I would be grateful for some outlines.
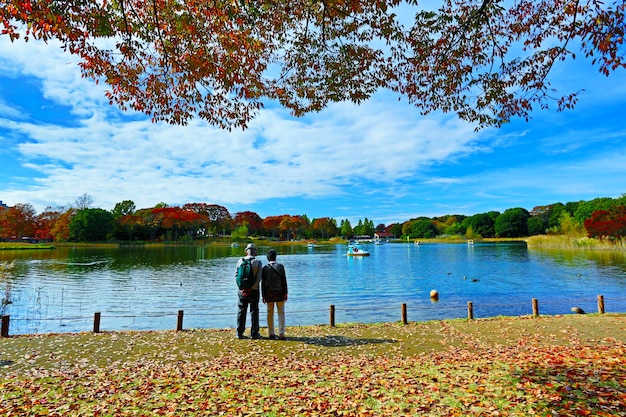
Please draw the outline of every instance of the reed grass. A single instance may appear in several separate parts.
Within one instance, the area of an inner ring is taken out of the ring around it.
[[[11,242],[0,242],[0,250],[20,250],[43,249],[54,249],[56,246],[49,244],[31,243]]]
[[[574,249],[597,250],[626,251],[626,239],[614,240],[597,239],[585,237],[581,237],[566,235],[538,235],[529,237],[526,241],[528,248],[537,249],[547,248],[554,249]]]

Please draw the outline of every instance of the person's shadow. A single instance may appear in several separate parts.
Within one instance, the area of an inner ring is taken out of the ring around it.
[[[328,336],[316,337],[286,337],[286,341],[296,341],[312,345],[330,347],[358,346],[371,344],[396,343],[397,341],[393,339],[383,339],[361,338],[353,338],[337,335],[326,335]]]

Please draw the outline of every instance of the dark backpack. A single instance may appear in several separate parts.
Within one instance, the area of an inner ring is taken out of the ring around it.
[[[242,261],[237,270],[236,278],[236,282],[239,289],[251,289],[255,282],[255,278],[252,265],[252,259],[242,258]]]
[[[278,269],[270,264],[263,267],[263,288],[272,291],[284,291],[283,280],[283,276]]]

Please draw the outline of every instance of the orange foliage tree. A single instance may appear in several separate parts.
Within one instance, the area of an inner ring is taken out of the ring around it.
[[[288,217],[288,215],[279,215],[275,216],[268,216],[263,219],[263,227],[266,233],[270,234],[274,239],[278,235],[280,235],[280,231],[279,226],[284,217]]]
[[[124,233],[126,239],[132,241],[134,238],[137,231],[142,225],[144,217],[134,212],[127,214],[121,216],[116,219],[116,224]]]
[[[172,240],[178,240],[181,233],[187,232],[191,235],[194,236],[199,227],[208,220],[206,216],[192,211],[183,209],[179,207],[158,207],[151,209],[152,216],[152,221],[157,221],[160,227],[166,232],[170,231]]]
[[[309,225],[308,219],[304,216],[300,215],[290,216],[290,215],[284,216],[279,225],[279,232],[284,233],[287,238],[291,237],[293,239],[297,238]]]
[[[327,217],[320,218],[314,219],[311,225],[313,231],[316,235],[320,235],[324,239],[328,237],[336,235],[338,230],[337,224],[335,219]]]
[[[200,214],[207,221],[201,225],[205,230],[206,233],[211,233],[216,234],[220,232],[224,234],[227,230],[230,231],[231,223],[231,216],[227,208],[216,204],[198,203],[187,203],[182,206],[183,209]]]
[[[55,221],[52,227],[50,232],[52,236],[54,241],[61,242],[65,242],[69,240],[70,234],[70,230],[69,226],[72,219],[76,214],[77,210],[74,208],[69,208],[61,214]]]
[[[16,204],[15,206],[0,210],[0,237],[5,239],[16,240],[20,239],[23,237],[34,237],[35,231],[35,226],[36,212],[34,208],[31,204]]]
[[[52,233],[52,230],[55,224],[62,214],[61,209],[54,210],[48,206],[45,211],[36,216],[35,223],[35,238],[38,240],[51,241],[55,239]]]
[[[575,57],[577,53],[589,57],[603,75],[625,66],[624,41],[626,3],[622,0],[519,0],[511,3],[497,0],[443,0],[430,10],[415,0],[215,0],[85,0],[81,1],[5,0],[0,10],[1,33],[13,39],[40,40],[58,39],[66,50],[79,57],[83,75],[106,83],[111,104],[142,111],[156,119],[183,125],[196,116],[222,128],[245,127],[267,99],[278,101],[296,116],[322,109],[331,102],[342,101],[362,102],[379,89],[393,90],[426,113],[436,110],[455,113],[480,127],[504,124],[514,117],[528,118],[533,108],[555,104],[559,110],[576,105],[577,92],[555,93],[547,78],[556,62]],[[409,23],[404,17],[415,16]]]
[[[261,217],[255,212],[249,211],[245,211],[236,213],[233,219],[233,227],[235,228],[239,227],[243,225],[247,225],[248,229],[250,235],[254,235],[261,231],[263,226],[263,221]]]

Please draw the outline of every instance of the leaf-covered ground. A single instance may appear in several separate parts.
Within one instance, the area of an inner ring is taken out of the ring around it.
[[[0,415],[17,416],[63,415],[128,416],[262,415],[273,416],[397,416],[406,415],[457,416],[626,416],[626,315],[577,316],[440,321],[426,323],[289,327],[287,341],[234,339],[234,330],[201,330],[178,332],[148,332],[23,336],[0,339]]]

